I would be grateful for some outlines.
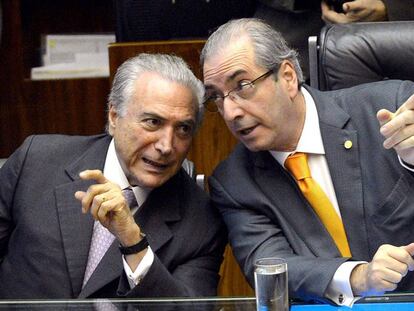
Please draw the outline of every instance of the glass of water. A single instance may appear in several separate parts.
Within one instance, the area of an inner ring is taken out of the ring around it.
[[[288,285],[287,264],[285,260],[281,258],[263,258],[257,260],[255,263],[255,269],[254,273],[255,281],[255,293],[256,297],[257,311],[289,311],[288,294]]]

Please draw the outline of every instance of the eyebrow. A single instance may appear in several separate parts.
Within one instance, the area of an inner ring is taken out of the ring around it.
[[[238,76],[242,74],[247,73],[247,71],[243,69],[238,69],[240,70],[237,70],[228,77],[226,78],[225,82],[226,84],[235,80]],[[208,90],[215,89],[215,87],[211,85],[205,85],[205,89]]]
[[[167,121],[169,120],[157,114],[153,113],[144,112],[142,115],[142,118],[154,118],[158,119],[162,121]],[[185,119],[187,120],[178,121],[177,124],[182,125],[190,125],[194,127],[196,123],[194,119]]]
[[[143,113],[142,113],[141,117],[144,118],[155,118],[165,121],[166,119],[157,114],[145,112]]]

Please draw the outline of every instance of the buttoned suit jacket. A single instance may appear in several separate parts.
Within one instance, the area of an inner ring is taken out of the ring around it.
[[[145,278],[131,290],[124,272],[117,240],[113,243],[82,290],[82,283],[88,256],[94,221],[90,214],[82,214],[80,202],[75,199],[74,194],[77,190],[85,191],[92,182],[80,180],[78,173],[86,169],[103,169],[106,155],[111,137],[104,135],[85,137],[73,137],[57,135],[31,136],[24,143],[9,159],[0,171],[0,298],[60,298],[119,297],[192,296],[215,295],[218,278],[218,271],[226,238],[219,215],[210,208],[208,197],[182,169],[164,185],[152,191],[134,217],[148,237],[149,243],[155,254],[155,259]]]
[[[387,150],[382,147],[384,139],[380,133],[376,113],[382,107],[394,112],[414,91],[414,82],[388,81],[357,86],[353,88],[328,92],[321,92],[307,87],[315,101],[327,161],[352,254],[352,260],[363,260],[370,261],[380,245],[387,243],[399,246],[414,242],[414,174],[401,165],[394,149]],[[290,175],[267,151],[251,152],[240,143],[228,158],[217,167],[209,181],[211,199],[221,212],[229,232],[229,239],[235,255],[250,283],[254,285],[253,274],[255,260],[262,257],[282,257],[287,258],[290,296],[310,300],[324,300],[324,293],[336,270],[348,258],[342,258],[332,239]],[[400,284],[400,290],[414,289],[414,277],[410,272]],[[349,139],[352,143],[352,148],[346,149],[343,143]]]

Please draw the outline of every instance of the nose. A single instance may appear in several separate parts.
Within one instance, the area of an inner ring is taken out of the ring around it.
[[[168,155],[172,152],[173,146],[174,134],[174,130],[172,129],[167,129],[161,132],[160,131],[160,135],[158,139],[155,143],[154,145],[156,150],[162,154],[163,155]]]
[[[235,100],[236,99],[232,96],[228,96],[224,98],[222,111],[221,113],[224,120],[229,121],[233,121],[242,117],[243,113],[244,113],[242,108],[240,106]]]

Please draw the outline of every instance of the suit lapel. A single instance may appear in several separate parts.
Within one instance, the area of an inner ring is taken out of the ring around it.
[[[349,122],[350,118],[348,114],[339,107],[336,102],[328,101],[326,96],[322,96],[317,92],[310,90],[317,106],[322,137],[324,144],[327,161],[341,213],[341,215],[347,235],[353,257],[358,258],[368,258],[368,244],[364,213],[363,202],[362,181],[359,157],[359,149],[357,132],[353,129]],[[352,141],[352,147],[347,149],[343,144],[347,141]]]
[[[366,227],[363,221],[364,217],[361,172],[359,164],[358,138],[356,132],[349,125],[350,116],[334,102],[316,90],[308,89],[315,101],[318,112],[319,119],[327,160],[346,232],[348,237],[353,257],[363,259],[368,258],[368,247]],[[286,220],[289,225],[283,231],[290,232],[289,226],[293,228],[313,253],[318,256],[340,256],[336,246],[323,225],[300,191],[295,182],[290,176],[268,152],[260,152],[252,155],[255,164],[254,176],[266,197],[270,199],[269,205],[279,207],[272,212]],[[344,148],[344,142],[348,140],[352,141],[353,145],[350,149]],[[280,222],[282,227],[284,222]]]
[[[119,242],[115,239],[101,260],[89,279],[84,288],[82,288],[79,294],[78,298],[85,298],[89,297],[100,289],[104,286],[116,279],[120,277],[120,276],[123,271],[123,265],[122,256],[118,248]],[[86,261],[84,269],[85,271],[86,265]],[[89,252],[89,246],[88,249]],[[83,281],[83,275],[82,278]]]
[[[276,220],[282,227],[288,239],[293,237],[294,231],[300,237],[315,256],[323,256],[336,257],[340,255],[334,243],[312,208],[303,196],[295,181],[291,177],[273,157],[267,152],[259,152],[254,155],[255,168],[254,169],[254,176],[265,196],[264,201],[266,205],[270,206],[272,213],[277,215],[278,220]],[[271,199],[268,203],[266,198]],[[284,218],[284,222],[279,220]],[[294,247],[294,242],[290,244]]]
[[[90,214],[83,214],[81,210],[81,203],[74,198],[74,193],[79,190],[85,190],[94,182],[79,180],[78,173],[86,169],[103,169],[105,159],[110,140],[110,137],[106,137],[95,142],[91,146],[81,157],[66,168],[66,172],[68,176],[67,182],[55,187],[55,194],[57,211],[61,232],[64,252],[66,257],[68,270],[72,285],[73,295],[77,297],[82,287],[82,283],[87,261],[92,233],[93,225],[93,219]]]
[[[158,250],[174,236],[169,227],[169,223],[175,222],[181,220],[180,207],[180,183],[182,171],[179,172],[179,173],[162,186],[152,191],[145,202],[138,211],[135,217],[136,221],[147,235],[148,240],[152,250],[155,252]]]

